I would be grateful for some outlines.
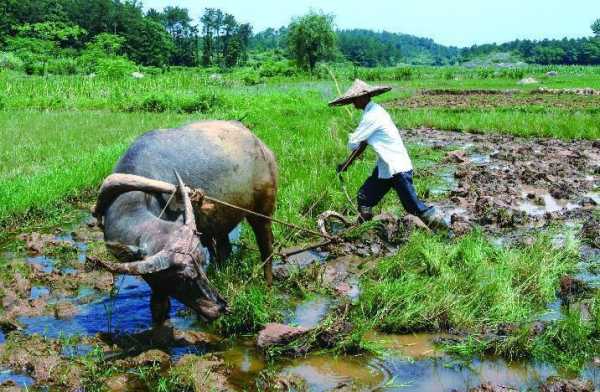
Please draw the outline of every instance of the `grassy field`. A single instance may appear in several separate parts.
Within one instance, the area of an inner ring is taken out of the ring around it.
[[[325,103],[336,94],[334,83],[327,79],[274,78],[265,84],[249,86],[234,73],[217,77],[198,71],[179,71],[141,79],[106,80],[82,76],[62,77],[32,77],[9,72],[0,73],[0,137],[0,215],[0,227],[7,229],[22,224],[25,217],[50,216],[62,200],[71,199],[97,186],[132,139],[144,131],[159,127],[171,127],[203,118],[241,119],[276,151],[282,172],[283,182],[278,214],[284,218],[292,218],[322,192],[329,193],[323,202],[339,208],[343,199],[333,173],[334,165],[345,156],[345,136],[358,121],[359,114],[354,111],[351,118],[344,109],[330,109]],[[513,106],[456,108],[433,106],[414,108],[402,107],[401,103],[424,89],[520,89],[522,96],[541,85],[553,88],[586,86],[600,88],[598,69],[589,67],[558,67],[559,77],[545,77],[546,67],[528,68],[516,74],[454,68],[430,68],[426,67],[407,72],[382,69],[350,71],[334,70],[341,84],[355,76],[371,79],[382,77],[395,87],[394,92],[382,99],[390,102],[392,115],[400,127],[425,126],[473,132],[498,132],[526,136],[597,139],[600,134],[600,115],[597,108],[582,109],[578,106],[563,108],[525,105],[517,102]],[[518,85],[516,77],[532,76],[540,80],[540,85]],[[369,170],[370,164],[360,164],[349,187],[354,190],[358,183],[352,181]],[[566,102],[577,97],[564,95]]]
[[[0,74],[0,229],[4,238],[15,232],[53,228],[62,223],[75,209],[74,200],[92,201],[95,190],[133,139],[144,131],[175,126],[201,119],[240,119],[276,153],[280,170],[280,187],[276,217],[311,227],[317,214],[328,209],[352,213],[335,173],[335,166],[347,156],[346,137],[359,120],[359,112],[327,107],[326,102],[336,95],[336,86],[325,71],[314,77],[273,78],[255,86],[236,72],[217,76],[190,69],[140,79],[106,80],[82,76],[60,77],[32,77],[6,72]],[[386,259],[362,279],[364,292],[352,315],[359,325],[380,330],[398,332],[452,328],[475,330],[507,323],[526,323],[540,313],[548,302],[554,301],[559,277],[573,270],[577,260],[575,239],[558,252],[542,232],[533,247],[498,248],[484,235],[477,232],[459,240],[416,233],[398,255]],[[600,90],[600,68],[580,67],[557,67],[559,77],[545,77],[548,67],[530,67],[518,72],[426,67],[412,70],[333,70],[344,89],[354,76],[395,86],[393,93],[378,99],[387,105],[400,128],[428,127],[482,133],[505,133],[526,137],[551,137],[563,139],[600,139],[600,110],[574,95],[561,95],[562,107],[543,101],[531,104],[532,91],[540,86],[552,88],[592,87]],[[217,322],[216,330],[227,335],[254,332],[267,322],[280,318],[286,291],[311,290],[301,282],[291,282],[297,286],[268,289],[262,281],[257,254],[246,230],[239,261],[211,274],[227,298],[231,298],[232,313]],[[492,347],[474,344],[451,350],[467,352],[513,351],[574,368],[581,367],[598,349],[584,349],[575,364],[561,352],[561,343],[583,329],[592,348],[600,335],[600,311],[596,305],[593,323],[558,324],[535,343],[514,341],[512,346]],[[423,90],[517,89],[510,101],[491,100],[461,108],[443,99],[412,108],[413,101],[423,99]],[[412,144],[408,146],[417,169],[415,180],[418,192],[423,196],[440,182],[440,177],[422,169],[441,162],[445,152]],[[356,164],[346,178],[351,197],[372,169],[374,157],[371,153]],[[306,240],[299,235],[290,236],[284,228],[276,227],[275,237],[291,244]],[[381,208],[401,215],[402,211],[393,195],[389,195]],[[531,75],[541,83],[533,85],[518,85],[518,80]]]

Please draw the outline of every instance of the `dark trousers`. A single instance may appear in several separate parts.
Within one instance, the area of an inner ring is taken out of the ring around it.
[[[399,173],[388,179],[382,179],[378,178],[378,170],[376,166],[371,176],[365,182],[358,192],[358,205],[362,207],[373,207],[378,204],[391,188],[394,188],[404,208],[408,213],[419,216],[426,212],[429,208],[418,198],[413,183],[413,171]]]

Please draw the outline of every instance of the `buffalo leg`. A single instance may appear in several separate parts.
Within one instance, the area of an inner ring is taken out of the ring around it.
[[[273,247],[273,235],[271,222],[263,218],[253,217],[247,217],[248,221],[252,228],[256,238],[264,265],[264,273],[266,281],[269,286],[272,284],[272,276],[273,278],[272,269]]]
[[[216,239],[216,259],[218,263],[222,263],[231,255],[232,251],[232,246],[230,241],[228,235],[223,236],[218,236]]]
[[[150,305],[151,307],[152,318],[155,326],[159,326],[163,325],[169,316],[170,306],[170,301],[168,296],[162,293],[157,292],[153,291],[151,297]]]

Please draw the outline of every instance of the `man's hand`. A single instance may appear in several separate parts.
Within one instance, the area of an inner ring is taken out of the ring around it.
[[[356,159],[364,152],[368,145],[366,142],[361,142],[358,148],[353,151],[346,161],[341,164],[340,163],[337,167],[337,174],[344,172],[348,169],[348,168],[354,161]]]

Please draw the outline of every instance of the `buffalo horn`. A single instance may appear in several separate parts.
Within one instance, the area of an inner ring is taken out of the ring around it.
[[[141,261],[122,263],[112,263],[99,260],[103,267],[112,272],[115,273],[131,275],[144,275],[159,272],[168,269],[174,265],[173,259],[165,252],[160,252],[152,256],[148,257]]]

